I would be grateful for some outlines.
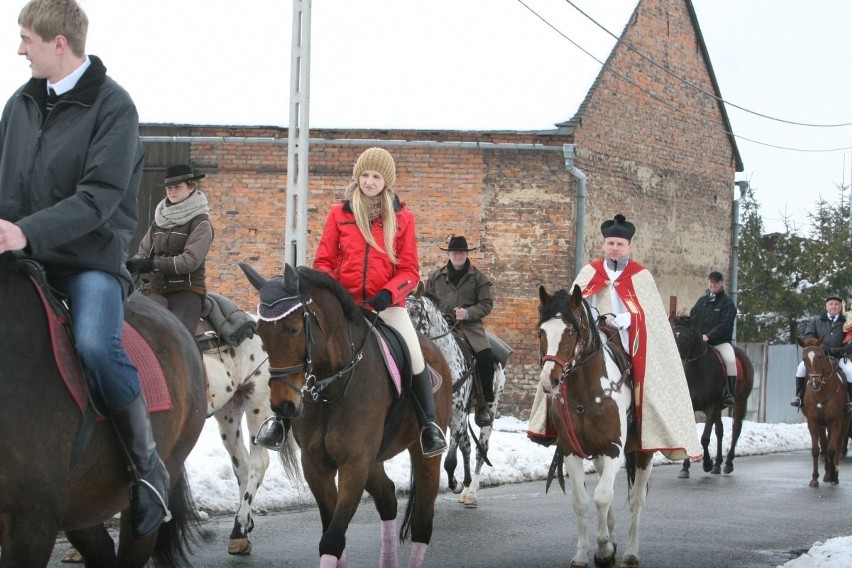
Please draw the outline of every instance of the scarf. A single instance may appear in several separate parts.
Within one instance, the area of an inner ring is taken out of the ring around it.
[[[166,229],[171,229],[178,226],[184,225],[200,214],[209,215],[208,201],[204,193],[196,189],[188,198],[181,202],[174,204],[169,204],[168,198],[164,198],[157,206],[155,213],[155,222],[157,226]]]
[[[470,266],[470,262],[468,258],[460,269],[456,271],[451,262],[447,262],[448,275],[448,279],[454,286],[458,286],[460,280],[467,272]]]

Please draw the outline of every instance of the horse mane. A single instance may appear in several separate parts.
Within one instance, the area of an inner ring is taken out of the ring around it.
[[[324,272],[316,270],[306,266],[301,266],[297,268],[299,280],[310,288],[318,289],[326,291],[333,295],[339,303],[346,319],[351,322],[356,323],[361,321],[359,307],[354,301],[350,292],[343,287],[336,279]],[[292,287],[290,282],[285,282],[286,293],[294,294],[297,292]]]
[[[573,321],[573,315],[569,306],[570,296],[568,292],[564,289],[560,289],[554,293],[550,301],[545,305],[541,305],[539,309],[540,318],[538,324],[539,326],[546,321],[555,318],[559,313],[561,317],[570,317]],[[571,322],[576,323],[576,321]]]

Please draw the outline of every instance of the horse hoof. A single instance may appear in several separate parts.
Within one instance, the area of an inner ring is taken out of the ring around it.
[[[475,496],[471,496],[469,495],[464,501],[464,507],[467,508],[478,508],[478,498]]]
[[[689,471],[685,470],[681,470],[678,475],[678,478],[683,479],[688,479],[690,476]]]
[[[626,555],[622,560],[620,568],[639,568],[639,560],[637,556],[633,555]]]
[[[734,469],[733,465],[732,464],[730,465],[726,465],[723,470],[723,473],[728,474],[732,473]]]
[[[717,466],[713,467],[710,473],[714,474],[716,475],[721,474],[721,470],[720,466]]]
[[[615,553],[612,556],[602,559],[595,556],[594,560],[595,568],[615,568]]]
[[[811,480],[810,484],[809,482],[809,487],[814,488],[820,487],[819,486],[819,481],[817,480]]]
[[[713,467],[711,463],[703,463],[703,471],[707,473],[711,472],[711,471]]]
[[[570,564],[570,568],[588,568],[588,563],[583,562],[583,563],[571,561],[573,562]]]
[[[64,555],[61,560],[62,563],[83,563],[83,559],[80,553],[73,547],[68,549]]]
[[[232,555],[250,555],[252,549],[252,545],[248,537],[243,538],[230,539],[228,549],[228,553]]]

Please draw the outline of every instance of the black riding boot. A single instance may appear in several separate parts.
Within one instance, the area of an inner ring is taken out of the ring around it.
[[[448,449],[443,433],[435,421],[435,407],[428,367],[420,373],[413,376],[411,389],[416,417],[421,428],[420,439],[421,446],[424,456],[431,457],[439,455]]]
[[[285,430],[281,419],[276,416],[270,416],[261,424],[255,437],[255,444],[274,451],[279,451],[283,444],[285,436]]]
[[[732,407],[735,403],[735,398],[734,394],[736,387],[736,376],[727,376],[726,381],[723,383],[722,402],[723,407]]]
[[[494,402],[493,382],[494,380],[494,361],[491,349],[489,348],[476,353],[476,367],[482,391],[482,396],[476,398],[476,410],[474,418],[475,423],[481,428],[492,425],[493,419],[493,415],[488,406]]]
[[[801,407],[803,399],[806,383],[807,377],[796,377],[796,395],[790,404],[795,407]]]
[[[134,538],[144,538],[156,531],[161,523],[171,521],[171,514],[168,508],[168,497],[170,481],[169,474],[157,453],[146,403],[141,393],[131,404],[122,408],[111,409],[110,417],[119,438],[125,449],[131,469],[135,469],[135,478],[130,488],[131,511],[131,525]]]

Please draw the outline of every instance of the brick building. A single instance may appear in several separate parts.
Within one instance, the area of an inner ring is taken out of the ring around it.
[[[641,0],[607,61],[573,118],[546,131],[311,130],[309,167],[308,264],[312,258],[329,206],[341,198],[357,156],[369,145],[383,145],[394,155],[398,170],[396,190],[416,216],[423,277],[447,258],[438,248],[451,234],[462,234],[481,248],[470,256],[495,282],[496,306],[486,325],[514,348],[502,412],[525,418],[539,376],[536,324],[539,284],[552,290],[570,285],[575,274],[578,228],[586,227],[581,239],[584,263],[600,255],[599,223],[621,212],[637,225],[633,256],[655,274],[664,302],[673,309],[688,309],[701,293],[709,269],[729,270],[734,175],[742,166],[691,1],[687,0]],[[257,298],[236,264],[247,261],[267,277],[282,272],[287,168],[287,129],[266,127],[142,125],[148,153],[141,204],[151,212],[163,193],[157,186],[167,163],[190,162],[209,175],[201,184],[209,198],[216,237],[207,263],[211,291],[227,295],[252,312]],[[574,165],[586,175],[583,223],[577,223],[579,180],[566,169],[565,144],[575,147]],[[148,227],[142,219],[140,234]]]

